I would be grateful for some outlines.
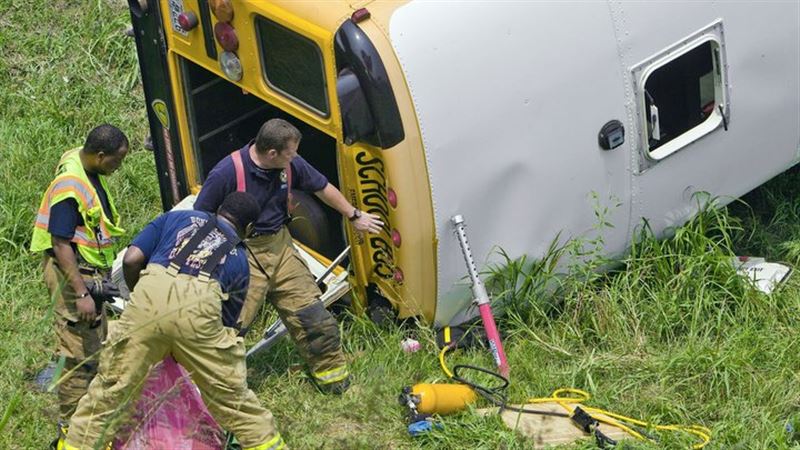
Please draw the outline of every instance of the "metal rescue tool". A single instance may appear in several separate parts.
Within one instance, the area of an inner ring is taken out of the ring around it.
[[[261,340],[250,348],[246,354],[247,357],[267,349],[275,343],[289,331],[279,318],[265,331]],[[349,287],[346,283],[340,283],[333,287],[328,289],[320,298],[326,308],[339,299],[348,291]],[[348,254],[351,247],[348,245],[315,280],[317,286],[327,278]]]
[[[450,219],[455,228],[455,233],[460,245],[472,284],[472,291],[474,298],[474,303],[478,305],[479,310],[487,337],[491,352],[493,356],[499,372],[504,377],[508,377],[509,367],[495,323],[490,304],[490,299],[483,283],[479,277],[477,270],[466,235],[464,219],[461,215],[455,215]]]

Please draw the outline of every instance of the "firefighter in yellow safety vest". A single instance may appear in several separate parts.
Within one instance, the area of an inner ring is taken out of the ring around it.
[[[107,325],[102,301],[112,301],[117,291],[108,278],[115,255],[113,243],[124,231],[120,226],[120,220],[105,178],[120,167],[128,152],[129,142],[124,133],[116,127],[105,124],[92,129],[82,147],[70,150],[63,154],[57,167],[55,177],[42,198],[37,214],[32,237],[31,252],[43,252],[43,267],[45,283],[54,302],[55,322],[59,358],[65,362],[57,384],[59,409],[59,432],[62,441],[70,417],[97,371],[96,356],[106,335]]]

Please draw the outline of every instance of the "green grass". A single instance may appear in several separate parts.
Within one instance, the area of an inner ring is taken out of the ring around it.
[[[546,261],[516,260],[495,268],[490,288],[507,315],[499,320],[513,372],[509,396],[513,401],[548,395],[555,387],[572,386],[591,392],[592,405],[662,423],[698,423],[713,429],[712,448],[798,448],[784,428],[787,421],[800,425],[799,279],[795,276],[775,295],[765,296],[744,285],[726,262],[731,254],[750,254],[800,264],[800,174],[791,170],[725,211],[707,211],[665,241],[653,240],[645,228],[629,255],[608,273],[590,270],[609,264],[591,252],[598,242],[577,243],[554,249]],[[34,212],[62,151],[79,145],[90,128],[105,121],[120,126],[131,138],[132,154],[111,181],[128,231],[125,242],[160,210],[153,155],[141,148],[147,125],[133,41],[121,35],[129,21],[125,2],[100,0],[92,2],[9,0],[0,3],[0,244],[0,296],[4,305],[0,310],[0,448],[43,448],[53,435],[57,408],[54,395],[36,392],[30,380],[50,360],[54,347],[51,307],[39,268],[40,257],[27,252]],[[442,419],[445,428],[418,439],[408,437],[397,395],[405,384],[442,381],[432,331],[379,327],[360,317],[343,321],[344,343],[354,377],[354,387],[343,397],[320,396],[296,368],[301,359],[286,340],[250,364],[250,384],[264,404],[273,411],[286,441],[295,448],[529,448],[531,444],[493,417],[482,417],[470,412]],[[588,248],[587,264],[570,266],[568,274],[554,274],[556,260],[579,247]],[[492,364],[484,351],[456,352],[448,357],[449,363]],[[632,444],[626,448],[687,448],[686,437],[663,435],[661,444]],[[411,333],[424,344],[421,352],[402,354],[399,341]],[[576,448],[593,448],[590,441]]]

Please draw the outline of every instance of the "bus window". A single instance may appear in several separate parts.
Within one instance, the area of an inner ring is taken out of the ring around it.
[[[643,88],[639,93],[642,99],[641,110],[644,135],[643,147],[644,153],[651,161],[657,161],[677,151],[717,128],[722,122],[727,127],[725,114],[726,104],[724,96],[724,65],[721,60],[720,44],[712,39],[707,39],[686,49],[676,52],[676,56],[658,61],[645,72],[642,84]]]
[[[715,109],[717,102],[715,95],[715,67],[717,67],[712,41],[708,41],[652,72],[645,82],[645,97],[649,136],[649,148],[651,152],[698,125],[708,118]]]
[[[272,21],[262,17],[256,17],[256,26],[260,48],[264,78],[269,85],[276,90],[309,108],[323,117],[327,117],[330,112],[327,96],[324,67],[321,52],[314,42]]]

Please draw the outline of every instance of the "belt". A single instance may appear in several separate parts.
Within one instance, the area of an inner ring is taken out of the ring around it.
[[[251,239],[263,236],[272,236],[276,234],[281,230],[279,229],[280,230],[270,231],[255,231],[251,233],[248,237],[248,239]]]
[[[95,268],[84,261],[76,251],[76,257],[78,268],[79,273],[85,275],[97,275],[95,274],[104,275],[108,271],[104,269]],[[61,269],[56,258],[52,249],[47,249],[45,252],[49,258],[51,258],[55,266]]]
[[[80,274],[89,275],[94,275],[98,274],[102,275],[104,273],[100,270],[95,268],[85,267],[83,267],[79,266],[78,269]]]

